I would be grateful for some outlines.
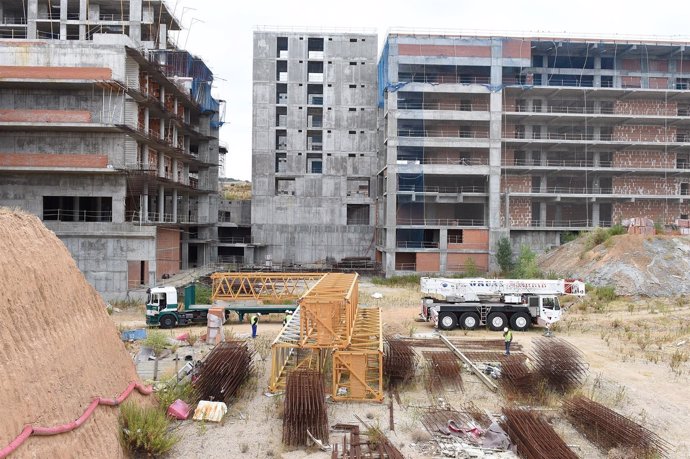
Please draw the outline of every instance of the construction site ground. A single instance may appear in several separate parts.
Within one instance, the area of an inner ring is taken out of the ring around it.
[[[634,299],[629,297],[603,304],[586,298],[573,302],[554,332],[583,351],[590,368],[582,393],[634,419],[674,445],[671,457],[690,457],[690,442],[686,428],[690,423],[690,400],[687,396],[690,368],[687,357],[690,352],[690,306],[677,298]],[[171,457],[207,458],[242,457],[327,458],[331,455],[317,449],[295,450],[282,446],[282,396],[265,396],[270,369],[270,344],[281,328],[282,317],[262,317],[258,339],[251,340],[249,323],[230,322],[225,327],[226,337],[249,339],[256,351],[258,374],[241,397],[229,406],[228,413],[221,424],[181,421],[176,431],[181,438]],[[388,397],[383,404],[329,403],[329,424],[358,423],[355,414],[371,425],[379,426],[407,458],[440,457],[421,421],[423,409],[438,402],[439,394],[429,394],[425,382],[425,371],[420,362],[415,383],[399,391],[402,404],[394,403],[395,432],[389,430]],[[419,311],[418,286],[388,287],[374,285],[365,279],[360,284],[360,304],[377,305],[383,308],[384,334],[428,336],[435,333],[432,324],[416,321]],[[456,409],[468,400],[491,414],[499,414],[501,407],[508,403],[501,393],[490,392],[476,376],[465,370],[463,374],[464,392],[447,391],[439,396]],[[560,412],[560,397],[553,396],[548,405],[539,408],[553,423],[555,429],[581,458],[626,457],[600,451],[564,420]],[[121,329],[144,327],[143,309],[127,309],[115,313],[111,316]],[[501,339],[501,333],[485,330],[465,331],[445,332],[455,339]],[[542,335],[543,329],[533,328],[529,332],[515,333],[515,342],[521,344],[525,353],[529,353],[531,341]],[[205,326],[192,326],[165,331],[174,337],[187,331],[199,335],[205,333]],[[208,346],[197,343],[193,351],[198,358],[209,350]],[[171,375],[173,362],[161,362],[161,370]],[[333,434],[330,441],[342,441],[342,434]],[[381,299],[371,298],[374,292],[384,295]],[[178,353],[189,352],[180,347]]]

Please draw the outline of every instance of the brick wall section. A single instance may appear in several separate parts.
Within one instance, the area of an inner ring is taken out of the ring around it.
[[[649,80],[649,86],[647,86],[651,89],[668,89],[669,87],[669,82],[668,78],[660,77],[650,77]]]
[[[489,234],[488,230],[463,229],[462,237],[463,243],[447,243],[448,249],[462,249],[485,250],[489,250]]]
[[[614,141],[636,141],[659,142],[674,142],[676,137],[676,128],[672,127],[665,128],[664,126],[629,125],[628,125],[620,125],[614,127],[612,137]]]
[[[423,253],[419,252],[421,253],[416,253],[416,271],[423,272],[438,272],[440,269],[440,253]]]
[[[504,40],[502,48],[502,58],[524,58],[531,59],[531,40],[506,39],[508,40]]]
[[[633,76],[623,76],[621,79],[622,85],[623,87],[636,88],[640,88],[641,86],[641,77]]]
[[[676,72],[685,73],[690,73],[690,61],[686,59],[682,60],[683,61],[677,60],[676,63]]]
[[[0,167],[56,167],[79,168],[106,168],[108,163],[108,159],[107,155],[56,154],[30,153],[0,153]]]
[[[648,68],[650,72],[668,72],[669,67],[668,64],[668,60],[662,59],[656,59],[652,60],[648,60]]]
[[[488,270],[488,254],[468,254],[448,253],[447,255],[446,264],[447,270],[456,272],[464,270],[468,259],[473,259],[478,270],[482,271],[484,270]]]
[[[673,223],[675,219],[680,217],[681,214],[690,214],[690,203],[667,202],[662,200],[640,200],[635,202],[614,202],[612,206],[612,218],[613,222],[619,222],[623,219],[636,217],[649,218],[657,222],[665,224]]]
[[[531,176],[527,176],[521,175],[519,176],[513,175],[502,176],[501,185],[501,192],[505,192],[508,187],[511,192],[531,192]]]
[[[514,163],[514,154],[515,150],[511,149],[505,149],[502,154],[502,158],[504,166],[505,165],[513,165]]]
[[[88,123],[92,121],[91,113],[87,111],[75,110],[0,110],[0,122],[43,122],[66,123]]]
[[[676,153],[672,152],[653,151],[627,150],[613,152],[613,168],[675,168],[676,157]]]
[[[668,116],[677,116],[677,103],[673,102],[667,102],[655,100],[625,100],[623,101],[617,101],[614,103],[613,112],[616,114],[651,115]]]
[[[148,277],[148,261],[144,261],[144,278],[142,283],[141,274],[141,261],[128,261],[128,288],[136,288],[144,284],[148,283],[147,275]]]
[[[180,230],[164,228],[157,228],[156,245],[156,277],[160,280],[163,274],[175,274],[180,271]]]
[[[641,63],[639,58],[635,59],[623,59],[622,62],[621,66],[623,70],[632,71],[640,71],[641,69]]]
[[[679,183],[684,180],[680,179],[667,177],[651,177],[639,176],[635,177],[627,176],[621,177],[613,177],[612,182],[613,190],[613,194],[657,195],[678,195],[680,187]]]
[[[532,207],[530,198],[524,197],[518,198],[510,198],[509,204],[510,206],[510,227],[525,227],[530,226],[532,217],[531,212]]]
[[[404,56],[426,56],[475,57],[479,58],[486,57],[491,57],[491,48],[488,46],[464,45],[451,46],[449,45],[427,45],[405,44],[398,44],[399,55]]]
[[[0,66],[0,78],[15,79],[65,79],[88,80],[108,80],[112,79],[112,70],[108,68],[90,67],[63,67],[41,66]]]

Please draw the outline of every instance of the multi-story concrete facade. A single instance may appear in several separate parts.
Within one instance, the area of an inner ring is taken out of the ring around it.
[[[0,205],[22,208],[41,217],[68,247],[86,277],[105,297],[122,297],[128,290],[151,284],[186,267],[215,261],[216,253],[218,206],[217,186],[219,103],[210,96],[213,75],[201,60],[171,45],[167,31],[180,29],[177,21],[162,1],[65,0],[49,2],[6,0],[0,2],[0,119]]]
[[[377,164],[377,127],[376,74],[377,37],[375,33],[331,33],[287,32],[272,30],[254,32],[253,102],[252,236],[257,263],[269,260],[274,264],[306,264],[340,260],[345,257],[374,256],[374,192],[371,178],[375,176]]]
[[[379,86],[384,134],[379,179],[376,255],[388,274],[405,271],[434,272],[463,271],[473,265],[480,269],[495,269],[493,255],[498,238],[509,235],[515,246],[525,243],[537,249],[559,244],[560,233],[608,226],[630,217],[647,217],[665,225],[690,214],[688,199],[690,178],[690,67],[683,43],[657,41],[560,38],[527,38],[390,34],[379,61]]]

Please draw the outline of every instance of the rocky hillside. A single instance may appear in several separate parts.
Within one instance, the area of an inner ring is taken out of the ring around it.
[[[690,238],[685,236],[647,236],[626,234],[611,237],[606,241],[591,248],[586,235],[538,257],[539,266],[546,272],[555,272],[561,276],[583,278],[587,283],[599,286],[613,286],[619,295],[671,296],[690,293]]]

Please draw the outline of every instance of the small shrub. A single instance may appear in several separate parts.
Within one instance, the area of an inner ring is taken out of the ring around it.
[[[148,336],[141,342],[145,346],[151,347],[155,355],[158,356],[165,348],[169,347],[169,343],[168,338],[163,332],[157,331],[149,331]]]
[[[149,456],[161,456],[170,451],[180,439],[171,433],[169,420],[164,413],[153,407],[144,407],[129,401],[121,405],[119,418],[120,432],[120,438],[123,446],[135,455],[142,454]]]
[[[465,263],[464,267],[466,275],[469,277],[477,277],[479,273],[475,260],[472,258],[468,258]]]
[[[211,304],[211,297],[212,291],[211,287],[201,284],[197,283],[195,289],[195,304]]]
[[[243,453],[243,454],[248,452],[249,451],[249,447],[248,444],[243,442],[243,443],[240,444],[240,452]]]
[[[560,242],[561,244],[565,244],[572,241],[577,239],[579,237],[579,233],[567,231],[560,234]]]
[[[496,253],[496,259],[503,273],[507,273],[512,270],[514,265],[513,260],[513,253],[511,244],[509,238],[503,237],[498,241]]]
[[[184,401],[190,404],[195,398],[194,389],[189,381],[179,382],[176,381],[175,376],[167,380],[161,389],[156,391],[155,396],[159,403],[159,407],[164,414],[170,405],[176,400],[179,399]]]
[[[419,286],[420,282],[420,276],[416,275],[406,275],[402,276],[393,276],[388,278],[376,276],[371,279],[371,282],[375,285],[394,287]]]
[[[615,224],[607,230],[609,236],[613,236],[626,234],[627,232],[626,228],[620,224]]]
[[[681,367],[683,363],[687,362],[689,358],[688,354],[684,351],[677,349],[671,356],[670,362],[670,366],[673,372],[678,374],[682,373]]]
[[[523,244],[513,272],[513,276],[518,279],[529,278],[539,278],[543,277],[541,270],[538,268],[536,260],[536,254],[527,246]]]
[[[658,234],[663,234],[665,231],[664,225],[660,222],[658,221],[654,223],[655,232]]]
[[[601,287],[597,287],[594,292],[595,296],[600,300],[608,302],[615,300],[617,296],[615,292],[615,288],[612,286],[603,286]]]

